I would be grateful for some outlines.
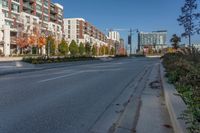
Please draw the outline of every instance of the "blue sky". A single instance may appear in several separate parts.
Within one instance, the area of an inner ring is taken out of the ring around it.
[[[53,0],[53,2],[57,2],[64,5],[64,18],[71,17],[81,17],[85,19],[90,22],[101,30],[105,32],[105,28],[123,28],[127,29],[132,28],[134,29],[137,28],[141,31],[147,31],[164,30],[168,30],[168,40],[170,39],[171,35],[175,33],[181,35],[183,28],[178,25],[177,19],[181,12],[180,9],[184,4],[184,0]],[[193,37],[193,43],[200,43],[200,35]],[[120,32],[123,38],[127,41],[127,36],[128,32]],[[184,39],[182,39],[182,43],[188,42]],[[136,40],[136,34],[133,39]]]

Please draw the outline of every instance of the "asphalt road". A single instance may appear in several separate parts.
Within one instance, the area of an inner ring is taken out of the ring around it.
[[[158,63],[159,59],[135,58],[124,59],[116,60],[111,62],[97,63],[64,67],[32,72],[2,76],[0,78],[0,133],[104,133],[113,121],[115,121],[120,114],[117,110],[108,112],[115,106],[120,106],[116,102],[122,104],[124,99],[128,99],[130,97],[130,93],[124,93],[122,98],[121,94],[126,90],[130,83],[134,83],[134,80],[146,69],[151,69],[151,65]],[[107,119],[111,121],[107,123],[100,123]]]

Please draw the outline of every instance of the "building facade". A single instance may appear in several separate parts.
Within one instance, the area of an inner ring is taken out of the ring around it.
[[[98,46],[103,45],[107,45],[107,39],[106,35],[89,22],[85,21],[85,19],[81,18],[68,18],[64,19],[64,32],[66,40],[68,40],[69,43],[73,40],[77,42],[78,44],[82,42],[82,43],[86,43],[95,44]]]
[[[198,50],[200,51],[200,43],[193,43],[192,46],[193,47]],[[189,44],[180,44],[179,47],[182,48],[189,48],[190,47]]]
[[[119,55],[126,55],[126,52],[124,39],[121,38],[120,40],[120,44],[118,50],[119,48]]]
[[[167,31],[163,30],[165,31],[161,31],[145,32],[139,32],[138,35],[138,50],[136,51],[143,51],[145,49],[151,48],[155,50],[160,50],[166,47],[166,41],[167,35]]]
[[[50,34],[54,35],[57,40],[61,40],[63,36],[63,6],[57,3],[52,3],[51,0],[1,0],[0,7],[0,17],[1,15],[0,22],[0,53],[4,53],[2,54],[6,56],[17,53],[16,52],[17,47],[16,43],[16,39],[19,29],[24,31],[28,33],[32,31],[34,26],[38,25],[40,29],[43,34]]]

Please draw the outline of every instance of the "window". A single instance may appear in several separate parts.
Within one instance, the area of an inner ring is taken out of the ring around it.
[[[60,27],[58,25],[57,27],[57,31],[60,31]]]
[[[77,25],[79,25],[79,20],[76,21]]]
[[[33,19],[33,23],[37,24],[35,23],[37,23],[37,19]]]
[[[19,0],[14,0],[15,2],[19,2]]]
[[[36,7],[37,10],[42,11],[42,6],[41,6],[37,4]]]
[[[5,24],[9,26],[11,26],[11,22],[9,21],[5,21]]]
[[[11,10],[17,12],[19,12],[19,6],[13,3],[11,5]]]
[[[5,16],[5,17],[9,17],[9,15],[7,11],[3,11],[3,12]]]
[[[48,5],[48,1],[44,1],[44,5],[48,7],[49,3]]]
[[[48,9],[45,8],[44,11],[45,14],[48,14]]]
[[[69,19],[68,22],[69,26],[71,22]]]
[[[46,15],[44,18],[45,21],[49,21],[48,17]]]
[[[37,2],[41,3],[43,1],[41,0],[37,0]]]
[[[42,18],[42,14],[38,13],[36,13],[36,16],[40,18],[41,20]]]
[[[8,8],[8,1],[7,0],[3,0],[2,3],[2,5],[4,8]]]
[[[30,17],[26,17],[27,21],[27,23],[30,23]]]

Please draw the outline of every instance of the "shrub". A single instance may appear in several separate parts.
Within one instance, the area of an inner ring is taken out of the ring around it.
[[[62,56],[63,55],[67,55],[69,51],[69,48],[67,43],[63,38],[60,44],[59,43],[58,49]]]
[[[72,40],[72,42],[70,44],[69,49],[71,56],[74,56],[72,57],[76,56],[77,56],[77,55],[79,51],[79,50],[78,46],[74,40]]]
[[[83,43],[80,43],[79,50],[80,57],[81,55],[82,57],[85,53],[85,48]]]
[[[53,58],[39,57],[33,58],[31,57],[27,58],[23,58],[23,61],[29,63],[34,64],[38,64],[53,63],[65,62],[76,61],[80,61],[93,60],[97,60],[98,58],[91,57],[81,56],[79,57],[65,57],[59,58],[61,57]]]
[[[91,56],[91,44],[87,42],[85,45],[85,51],[87,56]]]

